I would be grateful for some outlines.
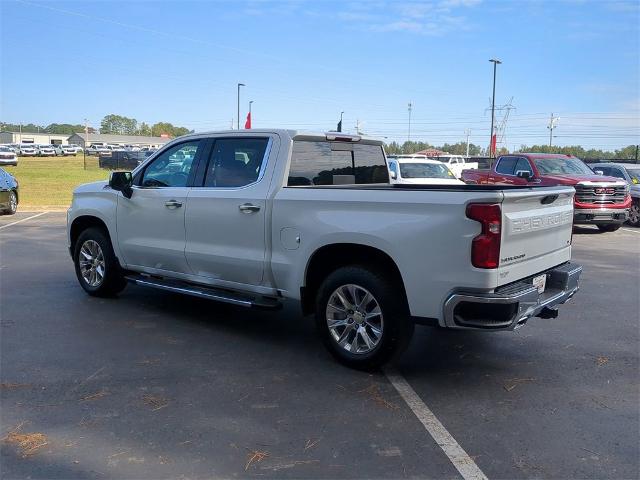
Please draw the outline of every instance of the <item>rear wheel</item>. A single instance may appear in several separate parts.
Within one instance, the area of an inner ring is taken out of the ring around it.
[[[638,227],[640,226],[640,199],[634,199],[630,209],[628,222],[631,226]]]
[[[413,333],[414,325],[409,316],[404,294],[379,272],[364,266],[356,265],[341,268],[330,274],[323,282],[319,289],[316,301],[316,324],[320,335],[326,347],[337,360],[350,367],[367,370],[382,366],[394,356],[400,354],[408,344]]]
[[[602,232],[613,232],[619,229],[623,225],[619,224],[602,224],[597,225],[598,229]]]
[[[101,228],[89,228],[81,233],[76,242],[74,252],[74,261],[77,278],[83,288],[89,295],[103,297],[115,295],[124,289],[127,283],[116,257],[109,239]]]

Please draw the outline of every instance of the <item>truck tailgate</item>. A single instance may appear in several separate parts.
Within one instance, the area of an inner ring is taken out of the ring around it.
[[[502,205],[503,220],[498,278],[498,284],[503,285],[535,274],[570,260],[571,254],[571,241],[573,218],[573,198],[575,191],[572,187],[555,187],[535,188],[527,190],[503,190],[504,198]]]

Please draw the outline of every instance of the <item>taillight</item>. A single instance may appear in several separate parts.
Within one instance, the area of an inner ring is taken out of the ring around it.
[[[501,241],[501,208],[499,204],[468,204],[466,211],[466,216],[471,219],[477,221],[482,225],[482,232],[472,240],[471,259],[473,266],[478,268],[491,269],[498,267]]]

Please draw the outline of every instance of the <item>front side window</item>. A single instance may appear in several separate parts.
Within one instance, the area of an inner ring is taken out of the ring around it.
[[[263,164],[269,138],[231,138],[216,140],[208,163],[204,181],[204,187],[242,187],[256,182]]]
[[[529,162],[526,158],[519,158],[517,161],[515,169],[515,174],[519,171],[524,171],[529,172],[530,175],[533,175],[533,171]]]
[[[515,167],[517,161],[517,157],[502,157],[499,161],[496,167],[496,172],[501,174],[510,175],[514,175]]]
[[[202,144],[202,140],[195,140],[190,142],[181,143],[170,148],[161,154],[156,158],[146,167],[142,177],[140,185],[143,187],[186,187],[194,162],[195,157]]]
[[[288,182],[288,186],[315,186],[389,183],[389,174],[382,146],[378,145],[362,144],[322,141],[294,141]]]

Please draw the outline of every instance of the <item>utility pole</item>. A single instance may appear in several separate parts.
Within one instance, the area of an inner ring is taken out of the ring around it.
[[[489,157],[492,158],[494,157],[495,153],[493,146],[494,131],[495,111],[495,96],[496,80],[497,64],[503,63],[497,59],[491,59],[489,60],[493,65],[493,92],[492,97],[491,120],[490,140],[489,147]]]
[[[548,126],[547,127],[549,130],[549,147],[553,146],[552,145],[553,131],[556,127],[557,122],[559,119],[559,117],[554,117],[554,113],[551,113],[550,121]]]
[[[469,158],[469,139],[471,131],[470,129],[466,129],[465,131],[466,139],[466,157]]]
[[[408,122],[408,141],[410,141],[411,131],[411,120],[412,106],[412,102],[409,102],[408,105],[408,117],[409,115]]]
[[[85,131],[85,142],[83,150],[83,170],[86,170],[86,150],[88,147],[88,121],[85,117],[84,121]]]
[[[253,123],[252,112],[252,106],[253,100],[249,101],[249,116],[251,124]],[[252,128],[252,125],[251,126]]]
[[[356,121],[355,129],[356,127],[356,133],[357,135],[361,135],[360,127],[361,125],[361,123],[358,118]]]
[[[238,83],[237,86],[237,128],[239,131],[240,127],[240,119],[239,121],[240,115],[240,87],[246,86],[246,85],[242,83]]]

